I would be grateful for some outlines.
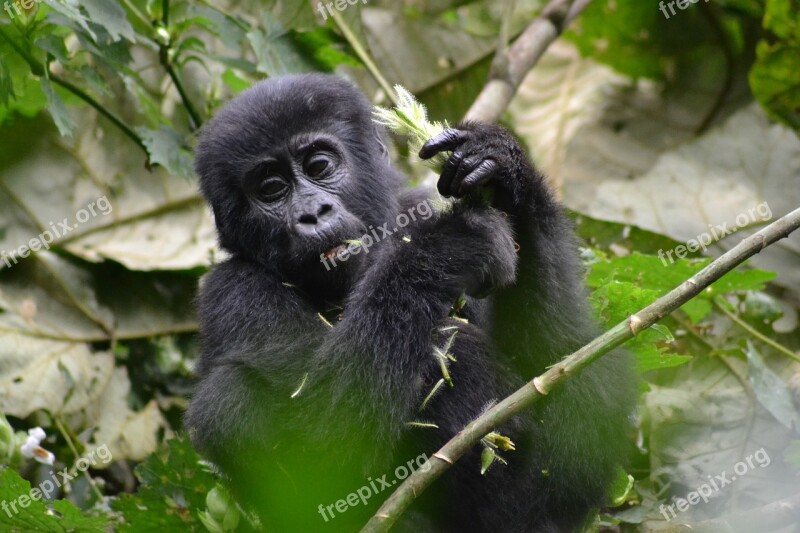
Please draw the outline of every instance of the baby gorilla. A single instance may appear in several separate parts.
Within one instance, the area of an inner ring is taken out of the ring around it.
[[[357,531],[398,482],[495,400],[506,396],[596,335],[581,277],[572,228],[546,184],[509,133],[498,126],[467,122],[428,141],[420,157],[451,151],[438,183],[440,194],[458,199],[450,208],[435,214],[422,191],[400,191],[405,178],[389,165],[384,132],[371,121],[371,104],[352,84],[333,76],[307,75],[269,79],[244,92],[221,110],[203,131],[195,157],[201,190],[213,209],[221,245],[230,255],[205,277],[199,296],[201,355],[197,368],[200,379],[185,420],[196,448],[220,467],[239,500],[258,513],[267,531]],[[512,439],[517,450],[500,453],[506,459],[481,476],[480,445],[458,462],[415,503],[397,527],[418,531],[567,532],[581,525],[592,508],[604,505],[617,466],[625,461],[636,383],[626,354],[614,352],[496,431]],[[453,304],[465,293],[466,305],[454,317]],[[371,235],[363,251],[351,242]]]

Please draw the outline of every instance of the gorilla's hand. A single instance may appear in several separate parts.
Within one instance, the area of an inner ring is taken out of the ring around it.
[[[421,149],[419,155],[422,159],[428,159],[441,152],[448,151],[453,152],[444,165],[437,187],[442,196],[461,198],[485,186],[490,186],[498,196],[494,204],[504,210],[511,210],[513,206],[525,202],[530,188],[530,177],[534,172],[527,160],[523,150],[507,130],[499,126],[473,122],[466,122],[453,129],[449,129],[429,140]]]

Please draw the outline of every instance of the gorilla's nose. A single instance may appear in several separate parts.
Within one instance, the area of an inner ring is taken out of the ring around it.
[[[295,228],[298,233],[306,235],[322,232],[333,224],[335,211],[334,213],[333,205],[329,204],[321,204],[315,209],[308,210],[308,209],[302,211],[295,224]]]

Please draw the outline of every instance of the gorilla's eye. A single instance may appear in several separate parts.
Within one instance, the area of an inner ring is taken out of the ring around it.
[[[330,157],[322,153],[317,153],[310,156],[305,163],[305,171],[308,176],[316,179],[326,173],[332,165],[332,161]]]
[[[265,200],[274,200],[283,195],[287,187],[286,183],[279,178],[275,177],[267,178],[260,182],[257,191],[259,197]]]

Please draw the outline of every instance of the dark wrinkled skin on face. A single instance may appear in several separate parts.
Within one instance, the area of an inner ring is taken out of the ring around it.
[[[197,150],[196,166],[202,192],[214,211],[221,245],[232,255],[207,275],[200,291],[201,356],[197,366],[199,381],[185,421],[196,448],[220,467],[240,501],[258,513],[267,528],[274,531],[357,531],[390,493],[377,479],[400,482],[401,468],[424,454],[429,456],[494,400],[503,398],[596,335],[585,294],[572,228],[544,181],[510,133],[497,126],[466,122],[428,142],[419,155],[449,154],[437,187],[442,195],[457,199],[451,210],[415,219],[405,228],[376,242],[372,248],[328,269],[320,259],[346,241],[389,223],[427,199],[426,191],[401,191],[405,179],[388,164],[385,133],[372,123],[370,102],[350,84],[333,76],[311,75],[276,78],[257,85],[230,102],[204,129]],[[415,502],[396,530],[431,531],[567,532],[576,529],[593,507],[604,505],[616,466],[625,462],[636,385],[628,356],[613,352],[497,431],[516,442],[516,452],[501,452],[507,462],[480,475],[480,445],[464,457]],[[443,375],[433,347],[442,347],[456,330],[449,371],[454,387],[444,386],[419,409]],[[465,292],[467,303],[458,320],[449,317],[453,303]],[[369,498],[346,497],[370,486]],[[489,191],[492,205],[474,199]],[[414,421],[436,424],[425,428],[409,426]]]

